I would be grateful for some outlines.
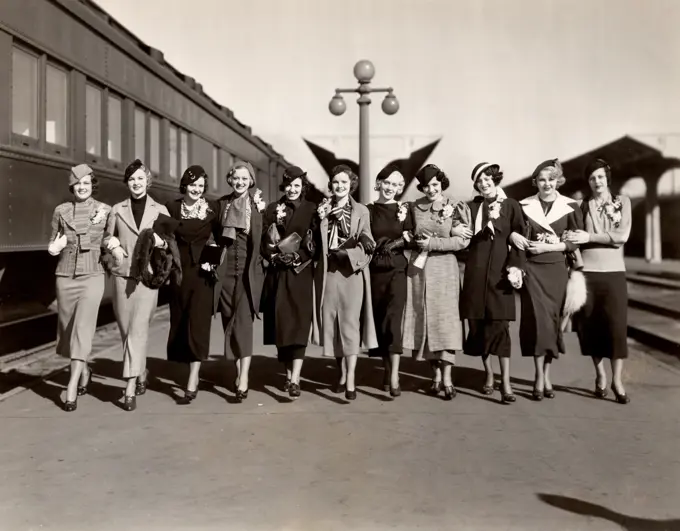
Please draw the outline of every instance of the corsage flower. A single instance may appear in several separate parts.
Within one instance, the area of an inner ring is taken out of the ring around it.
[[[443,206],[442,210],[440,212],[439,219],[437,220],[440,224],[444,223],[445,220],[452,217],[454,212],[454,207],[452,204],[448,203],[447,204]]]
[[[90,217],[90,224],[96,225],[103,222],[107,218],[107,213],[104,207],[100,206],[99,208],[94,211]]]
[[[489,220],[494,220],[499,218],[502,204],[503,198],[497,196],[497,199],[493,202],[488,205]]]
[[[277,224],[281,224],[286,216],[285,205],[286,204],[278,204],[276,208],[276,222]]]
[[[609,201],[600,206],[598,210],[603,211],[615,227],[619,227],[622,217],[621,213],[622,209],[622,202],[620,196],[616,196],[612,201]]]
[[[327,217],[331,210],[331,202],[330,198],[324,198],[317,208],[317,212],[321,220]]]
[[[407,213],[408,208],[406,203],[398,202],[397,217],[398,221],[403,223],[405,221]]]
[[[261,213],[265,210],[266,205],[263,199],[262,198],[262,191],[258,188],[255,192],[253,196],[253,201],[256,207],[258,212]]]
[[[549,244],[556,244],[560,243],[560,240],[555,234],[551,233],[544,232],[544,233],[539,234],[536,239],[537,242]]]

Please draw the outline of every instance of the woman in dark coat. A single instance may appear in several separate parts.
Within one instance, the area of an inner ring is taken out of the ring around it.
[[[402,192],[405,182],[404,177],[396,166],[388,165],[377,175],[375,188],[379,193],[379,199],[374,203],[367,205],[370,215],[372,234],[377,243],[373,258],[370,265],[372,303],[378,346],[369,352],[369,357],[382,357],[385,370],[385,391],[389,391],[391,396],[396,397],[401,394],[399,382],[399,365],[400,357],[403,352],[402,341],[402,325],[407,289],[406,268],[408,261],[404,254],[405,241],[403,235],[404,231],[411,231],[413,227],[409,206],[396,201],[396,196]]]
[[[468,320],[469,332],[464,345],[464,352],[469,355],[482,357],[486,375],[486,382],[482,389],[482,394],[491,395],[494,389],[494,374],[490,355],[497,355],[500,361],[502,381],[501,397],[504,403],[516,401],[510,385],[510,366],[511,344],[509,330],[509,321],[515,321],[515,301],[513,286],[508,278],[509,271],[519,280],[517,287],[521,285],[521,270],[524,253],[513,247],[509,251],[510,237],[513,232],[523,234],[524,229],[521,209],[516,200],[507,197],[499,184],[504,176],[499,165],[484,162],[477,165],[472,172],[473,187],[480,195],[469,203],[474,229],[467,235],[472,237],[469,246],[460,305],[461,317]]]
[[[173,286],[170,301],[170,329],[167,347],[168,360],[191,365],[185,393],[185,403],[191,402],[196,396],[198,387],[201,362],[208,358],[209,352],[213,297],[213,281],[209,268],[201,263],[204,248],[210,238],[218,212],[217,205],[206,200],[203,196],[207,190],[208,177],[203,167],[195,165],[186,169],[180,182],[180,191],[182,198],[168,202],[166,206],[171,216],[179,221],[179,225],[175,231],[176,240],[180,254],[182,269],[182,282],[180,286]]]
[[[233,188],[233,192],[219,199],[219,227],[216,231],[215,238],[221,250],[220,262],[215,271],[214,311],[219,309],[225,334],[224,341],[225,358],[235,361],[237,373],[235,384],[237,401],[241,402],[248,397],[249,372],[253,348],[253,322],[258,312],[262,285],[260,250],[262,230],[262,214],[266,207],[260,190],[249,191],[255,187],[255,171],[250,163],[237,160],[227,175],[227,182]]]
[[[309,185],[306,172],[296,166],[285,169],[280,189],[285,194],[276,202],[267,206],[263,218],[262,255],[268,262],[259,311],[263,312],[264,344],[274,344],[277,348],[278,360],[285,365],[287,375],[284,389],[293,398],[300,397],[300,375],[314,317],[314,261],[317,250],[319,237],[317,218],[317,206],[304,198]],[[303,239],[291,248],[286,245],[288,238],[296,235]]]
[[[521,298],[520,343],[523,356],[534,358],[535,366],[534,399],[554,398],[555,394],[551,384],[549,371],[552,361],[565,352],[561,326],[563,309],[569,277],[567,253],[578,249],[574,243],[562,241],[563,233],[583,228],[582,215],[578,203],[560,194],[556,189],[565,181],[561,165],[557,159],[543,162],[534,170],[532,177],[538,193],[520,201],[525,223],[524,235],[513,233],[512,240],[517,249],[526,251],[524,286],[520,292]]]

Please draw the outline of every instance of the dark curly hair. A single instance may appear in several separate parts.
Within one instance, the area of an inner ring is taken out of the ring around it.
[[[357,174],[353,172],[351,168],[346,165],[342,164],[340,165],[336,165],[331,171],[331,175],[328,186],[329,191],[332,191],[332,184],[333,178],[337,175],[341,173],[345,173],[349,176],[350,180],[350,194],[354,193],[359,185],[359,178]]]
[[[99,182],[97,178],[92,174],[91,174],[92,194],[91,194],[93,197],[97,195],[99,191]],[[75,184],[71,185],[69,185],[69,192],[74,195],[74,190]]]
[[[499,166],[493,165],[483,171],[480,175],[490,176],[495,186],[498,186],[502,180],[504,175],[502,171],[500,170]],[[475,191],[479,192],[477,181],[473,182],[473,187]]]
[[[207,174],[202,176],[198,178],[203,178],[205,183],[203,192],[205,195],[208,191],[208,182],[209,180]],[[179,187],[179,190],[181,194],[185,194],[187,190],[188,185],[193,183],[181,183]],[[199,180],[197,179],[194,183]]]
[[[450,180],[443,171],[433,164],[428,164],[420,170],[416,176],[419,182],[416,187],[419,192],[424,193],[424,187],[430,182],[432,178],[435,178],[441,183],[442,191],[447,190],[450,185]],[[423,185],[423,178],[427,181]]]

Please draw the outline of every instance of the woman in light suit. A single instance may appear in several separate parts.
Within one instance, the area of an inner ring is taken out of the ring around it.
[[[130,198],[114,205],[108,219],[104,241],[104,246],[112,253],[115,263],[111,270],[114,280],[114,308],[123,344],[124,358],[123,376],[127,381],[124,398],[123,409],[130,411],[136,410],[136,396],[146,393],[146,354],[149,325],[157,304],[158,292],[134,280],[138,273],[131,270],[133,252],[139,235],[142,230],[152,228],[154,222],[161,213],[169,217],[168,209],[147,195],[147,191],[151,184],[151,173],[140,160],[137,159],[126,168],[124,180],[130,191]],[[162,247],[167,244],[155,234],[156,246]]]
[[[92,194],[97,192],[97,181],[88,165],[82,164],[71,169],[69,180],[69,190],[74,196],[73,200],[58,205],[53,212],[52,231],[48,251],[51,255],[59,257],[56,273],[56,288],[58,308],[58,330],[57,353],[71,358],[70,379],[63,407],[65,411],[74,411],[77,407],[77,397],[86,394],[92,372],[87,369],[87,361],[91,351],[98,313],[105,286],[104,269],[99,262],[101,243],[106,223],[111,207],[92,198]]]
[[[372,309],[370,275],[368,267],[375,245],[370,229],[370,215],[367,207],[356,202],[350,195],[358,186],[358,177],[348,166],[340,165],[332,169],[329,187],[333,195],[332,200],[326,200],[318,207],[322,247],[322,265],[319,269],[323,275],[320,312],[322,323],[321,336],[324,356],[335,357],[340,374],[336,392],[345,391],[346,400],[356,400],[355,373],[358,355],[362,349],[378,348]]]

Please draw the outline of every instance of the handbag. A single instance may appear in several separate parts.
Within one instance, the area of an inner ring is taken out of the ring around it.
[[[280,252],[285,254],[296,253],[299,251],[302,239],[298,233],[293,232],[278,242],[277,246]]]

